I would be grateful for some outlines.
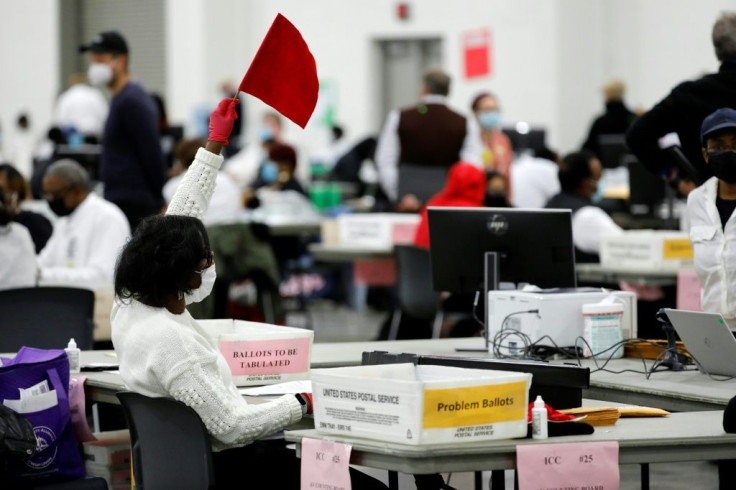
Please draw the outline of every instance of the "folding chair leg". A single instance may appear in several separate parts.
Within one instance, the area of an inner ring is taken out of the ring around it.
[[[441,330],[444,318],[444,313],[439,309],[435,316],[433,326],[433,331],[432,338],[436,339],[440,338]]]
[[[397,338],[399,328],[402,315],[400,309],[396,309],[393,316],[388,336],[388,340],[396,340]]]
[[[261,294],[262,300],[263,316],[266,323],[271,324],[275,324],[276,320],[276,315],[274,305],[273,297],[270,291],[264,290]]]

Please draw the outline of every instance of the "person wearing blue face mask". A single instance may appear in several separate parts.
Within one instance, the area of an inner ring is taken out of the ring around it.
[[[600,208],[594,204],[594,198],[598,192],[599,182],[602,175],[602,166],[599,160],[591,153],[587,151],[581,151],[572,153],[564,157],[560,165],[558,176],[560,183],[561,192],[555,196],[547,203],[546,208],[557,209],[570,209],[572,213],[572,228],[576,262],[599,262],[599,255],[601,238],[608,235],[617,235],[622,233],[622,229]]]
[[[252,185],[252,190],[257,190],[261,188],[267,188],[281,191],[292,190],[306,195],[304,189],[295,177],[297,165],[297,158],[296,151],[290,146],[277,143],[271,146],[268,152],[268,158],[260,167],[258,176]]]
[[[488,92],[483,92],[475,97],[471,105],[473,111],[481,129],[481,139],[484,147],[482,157],[484,167],[486,171],[494,171],[501,174],[509,183],[511,179],[511,165],[513,158],[513,149],[509,138],[501,131],[502,117],[499,103],[496,96]]]

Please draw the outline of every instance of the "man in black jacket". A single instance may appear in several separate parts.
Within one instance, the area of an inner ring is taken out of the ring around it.
[[[627,143],[631,150],[649,170],[669,180],[671,185],[685,195],[695,187],[694,183],[686,179],[675,170],[675,162],[669,160],[666,154],[661,151],[658,145],[659,138],[673,132],[678,134],[684,154],[698,171],[704,180],[712,176],[712,172],[703,159],[701,151],[701,143],[698,137],[700,125],[705,117],[721,107],[736,108],[736,12],[726,12],[721,15],[713,26],[712,39],[716,55],[721,64],[717,73],[707,75],[697,80],[684,82],[675,87],[671,93],[635,122],[627,134]]]
[[[106,86],[112,94],[109,113],[105,124],[102,145],[100,176],[104,186],[104,198],[118,206],[127,217],[132,232],[143,218],[160,212],[165,205],[162,193],[165,177],[165,166],[161,147],[158,123],[158,110],[153,99],[138,82],[133,80],[128,70],[129,58],[128,44],[120,33],[114,31],[102,32],[89,43],[80,47],[80,51],[89,53],[88,79],[93,85]]]

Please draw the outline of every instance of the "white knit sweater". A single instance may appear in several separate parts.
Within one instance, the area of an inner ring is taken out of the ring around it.
[[[200,324],[186,311],[178,316],[163,308],[149,307],[135,300],[123,302],[117,299],[111,313],[112,338],[120,365],[120,374],[128,389],[152,397],[160,396],[171,397],[191,406],[200,416],[212,438],[214,451],[244,445],[264,436],[271,434],[301,419],[301,405],[293,395],[287,395],[269,403],[250,405],[241,397],[233,382],[229,367],[217,347],[209,338]],[[179,214],[201,218],[205,213],[214,189],[216,174],[223,158],[200,149],[170,204],[167,214]]]

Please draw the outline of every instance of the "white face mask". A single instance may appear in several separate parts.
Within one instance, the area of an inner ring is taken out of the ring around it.
[[[90,63],[87,75],[89,81],[92,85],[99,86],[105,86],[109,84],[113,77],[112,67],[105,63]]]
[[[211,293],[216,279],[216,274],[215,265],[214,263],[201,273],[201,283],[200,287],[185,295],[185,303],[188,304],[201,302],[203,300]]]

